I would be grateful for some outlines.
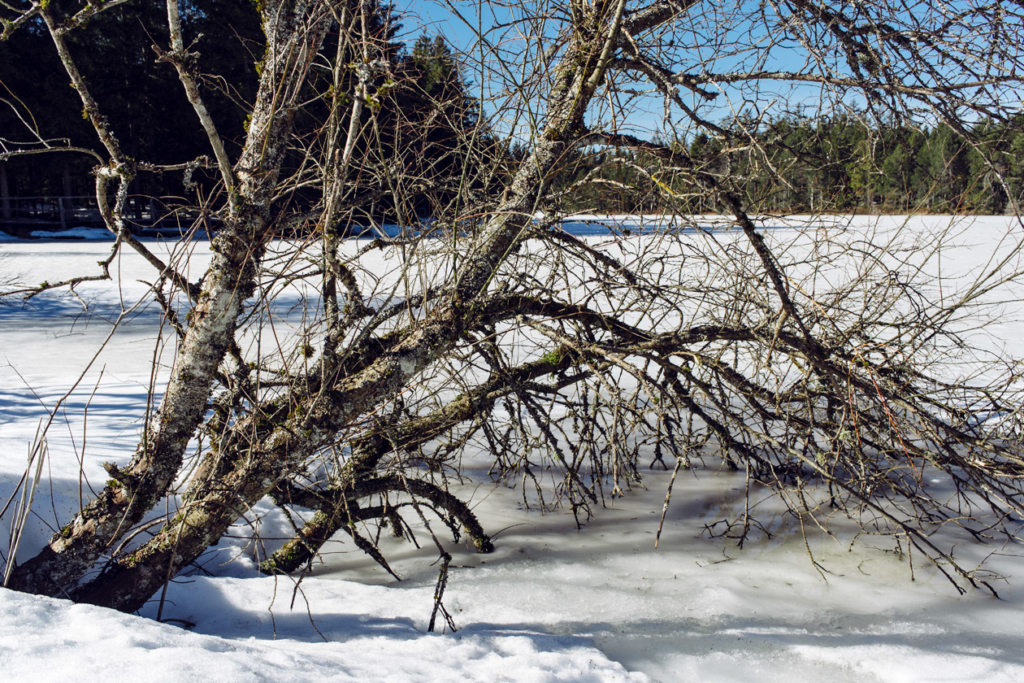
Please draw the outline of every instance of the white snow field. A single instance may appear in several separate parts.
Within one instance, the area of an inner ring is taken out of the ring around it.
[[[495,534],[496,553],[482,556],[453,545],[453,568],[444,601],[459,631],[426,634],[437,574],[436,551],[383,537],[382,548],[403,582],[393,580],[351,544],[337,540],[325,547],[325,561],[300,582],[257,574],[250,528],[243,525],[200,560],[204,571],[178,578],[137,616],[0,590],[0,671],[6,681],[217,681],[662,681],[853,682],[1024,681],[1024,558],[1018,548],[960,546],[957,557],[987,563],[999,600],[980,590],[960,596],[938,572],[915,560],[914,575],[887,539],[862,539],[849,551],[849,539],[811,536],[806,546],[793,520],[765,501],[763,518],[774,535],[737,548],[735,542],[711,538],[704,532],[743,503],[744,478],[703,468],[679,474],[659,549],[653,547],[669,473],[651,470],[640,487],[607,504],[579,531],[568,513],[523,509],[520,492],[490,484],[481,466],[457,492],[470,501],[488,532]],[[48,453],[17,557],[29,558],[105,478],[101,462],[127,462],[136,443],[151,383],[158,397],[165,371],[151,371],[160,310],[149,300],[133,308],[155,275],[141,259],[125,252],[115,263],[116,282],[85,283],[75,288],[82,301],[60,291],[39,296],[24,304],[0,306],[0,507],[9,499],[25,469],[26,455],[40,424],[66,394],[48,434]],[[92,273],[111,245],[100,242],[3,241],[4,273],[35,283]],[[955,224],[957,248],[942,257],[949,283],[1009,251],[1024,238],[1024,229],[1013,219],[979,217]],[[972,334],[980,351],[1002,348],[1024,358],[1024,305],[1015,292],[992,292],[1001,316]],[[253,511],[264,544],[288,534],[288,527],[266,502]],[[849,229],[884,231],[904,222],[900,219],[857,218]],[[923,236],[950,224],[950,218],[912,218],[909,228]],[[209,258],[207,242],[197,242],[188,263],[194,280]],[[795,230],[770,230],[772,241],[803,243]],[[0,548],[7,557],[11,514],[0,521]],[[111,337],[111,324],[123,307],[129,310]],[[181,244],[153,243],[154,250],[185,249]],[[809,549],[825,571],[817,571],[808,557]]]

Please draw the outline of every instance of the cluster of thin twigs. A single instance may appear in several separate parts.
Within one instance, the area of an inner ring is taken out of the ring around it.
[[[794,231],[771,231],[756,223],[756,179],[732,171],[729,156],[741,151],[757,173],[772,173],[773,156],[756,133],[785,88],[811,83],[836,108],[862,96],[868,117],[928,117],[951,126],[971,144],[963,123],[970,114],[1011,120],[1022,64],[1019,14],[990,8],[878,2],[830,6],[794,0],[732,7],[682,0],[493,4],[510,19],[476,31],[477,50],[460,56],[494,115],[448,92],[418,113],[390,110],[386,92],[403,84],[371,2],[259,3],[266,44],[241,150],[233,159],[203,99],[174,0],[167,1],[169,43],[157,53],[176,72],[208,138],[213,158],[192,228],[214,233],[212,262],[197,283],[185,276],[187,260],[164,262],[131,235],[124,216],[129,183],[137,172],[198,172],[198,161],[148,166],[127,156],[75,63],[67,35],[104,7],[90,3],[76,15],[44,3],[2,10],[5,35],[31,21],[50,34],[104,151],[95,173],[98,206],[116,241],[99,280],[120,248],[134,248],[158,271],[153,290],[180,348],[158,408],[148,412],[141,441],[127,465],[108,464],[109,482],[35,557],[7,572],[7,586],[135,610],[268,496],[295,521],[296,537],[261,557],[266,572],[300,572],[335,534],[343,533],[387,568],[374,537],[383,523],[401,535],[428,509],[486,553],[492,543],[470,510],[447,486],[464,473],[463,460],[484,449],[495,480],[521,483],[527,504],[567,504],[579,518],[636,482],[651,462],[675,469],[719,462],[773,488],[805,527],[842,514],[867,531],[891,535],[928,555],[952,580],[982,581],[936,538],[935,531],[955,524],[977,539],[1016,539],[1021,503],[1020,381],[1014,361],[974,357],[972,330],[997,291],[1013,291],[1020,274],[1016,242],[951,291],[939,264],[951,233],[915,235],[896,226],[866,233],[818,215]],[[663,223],[584,240],[560,230],[559,219],[597,187],[615,193],[622,163],[660,199]],[[623,123],[636,109],[650,108],[652,93],[664,106],[662,129],[638,135]],[[691,158],[685,142],[697,132],[712,135],[721,152],[716,158]],[[794,71],[766,71],[776,54],[796,50],[807,60]],[[694,195],[718,211],[714,218],[679,218]],[[619,156],[576,177],[576,161],[604,150]],[[716,124],[721,100],[742,105],[733,127]],[[376,232],[373,241],[345,241],[348,230],[361,224]],[[748,509],[736,525],[741,540],[758,524]],[[168,498],[176,508],[154,525],[151,509]],[[381,229],[382,214],[407,228],[396,238]],[[770,37],[731,49],[735,36]]]

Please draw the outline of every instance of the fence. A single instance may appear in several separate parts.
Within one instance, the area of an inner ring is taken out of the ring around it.
[[[14,226],[62,229],[79,226],[102,226],[103,222],[95,196],[66,196],[4,197],[0,213],[0,221]],[[139,224],[156,225],[160,218],[156,211],[155,203],[148,197],[128,197],[125,215]]]

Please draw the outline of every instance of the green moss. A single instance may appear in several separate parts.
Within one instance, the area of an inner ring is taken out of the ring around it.
[[[555,365],[559,364],[562,358],[562,354],[560,349],[555,349],[557,350],[550,351],[546,353],[541,357],[541,361],[551,365]]]

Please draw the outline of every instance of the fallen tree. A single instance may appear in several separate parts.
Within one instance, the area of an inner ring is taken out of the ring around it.
[[[74,151],[93,156],[97,202],[119,248],[140,251],[159,273],[154,293],[177,332],[178,353],[163,396],[127,466],[108,465],[108,484],[36,556],[9,567],[6,586],[132,611],[139,608],[261,500],[314,511],[295,536],[260,565],[267,572],[298,572],[341,530],[387,566],[357,523],[381,519],[401,530],[406,509],[429,507],[486,553],[492,543],[469,509],[444,486],[469,444],[485,444],[494,459],[493,476],[521,482],[581,514],[639,477],[645,459],[678,469],[716,460],[776,489],[800,520],[824,525],[837,513],[921,551],[955,582],[977,583],[977,576],[932,538],[936,529],[953,522],[977,537],[1016,540],[1024,460],[1020,438],[1020,386],[1013,362],[997,358],[986,374],[951,376],[945,364],[971,351],[962,320],[977,313],[991,290],[1015,283],[1014,249],[951,296],[932,287],[938,246],[906,245],[894,234],[851,236],[822,216],[808,221],[805,241],[780,252],[757,223],[757,179],[732,173],[728,155],[739,149],[756,161],[760,122],[768,119],[774,87],[813,84],[821,101],[840,108],[859,96],[863,116],[940,120],[972,142],[964,122],[980,115],[1010,122],[1019,81],[1021,16],[1005,6],[774,3],[725,7],[685,0],[501,7],[511,18],[477,37],[476,63],[490,123],[463,127],[448,142],[456,173],[407,172],[385,141],[416,133],[388,104],[390,47],[368,3],[273,0],[258,5],[266,41],[247,127],[236,155],[204,103],[213,84],[184,36],[177,1],[166,3],[168,33],[153,49],[177,74],[210,145],[208,157],[159,163],[130,158],[78,69],[67,37],[124,2],[33,3],[3,9],[4,37],[31,26],[49,33],[100,142],[96,149],[70,149],[39,134],[35,146],[5,144],[4,155]],[[716,218],[673,217],[651,234],[618,233],[604,246],[560,231],[561,207],[580,192],[622,185],[614,173],[574,174],[574,160],[604,150],[631,150],[631,182],[668,196],[700,192],[721,208]],[[137,173],[210,174],[202,202],[187,213],[213,234],[213,263],[195,283],[178,263],[165,263],[132,235],[124,212],[129,184]],[[368,207],[385,195],[402,213],[403,202],[435,209],[427,224],[403,214],[409,231],[356,244],[342,239],[351,226],[373,219]],[[276,303],[300,285],[317,294],[295,330],[270,335]],[[630,131],[630,111],[663,101],[666,126],[658,136]],[[686,152],[686,137],[699,130],[720,140],[721,156],[696,163]],[[168,495],[177,507],[150,538],[132,535]],[[742,126],[719,127],[724,102],[746,102]],[[560,473],[553,492],[537,482],[540,466]],[[389,274],[373,271],[380,251],[396,266]],[[803,55],[791,68],[774,62],[780,52]],[[757,521],[746,514],[736,527],[742,539]],[[929,481],[938,473],[955,494],[940,493]],[[21,294],[76,285],[75,280],[39,286]]]

